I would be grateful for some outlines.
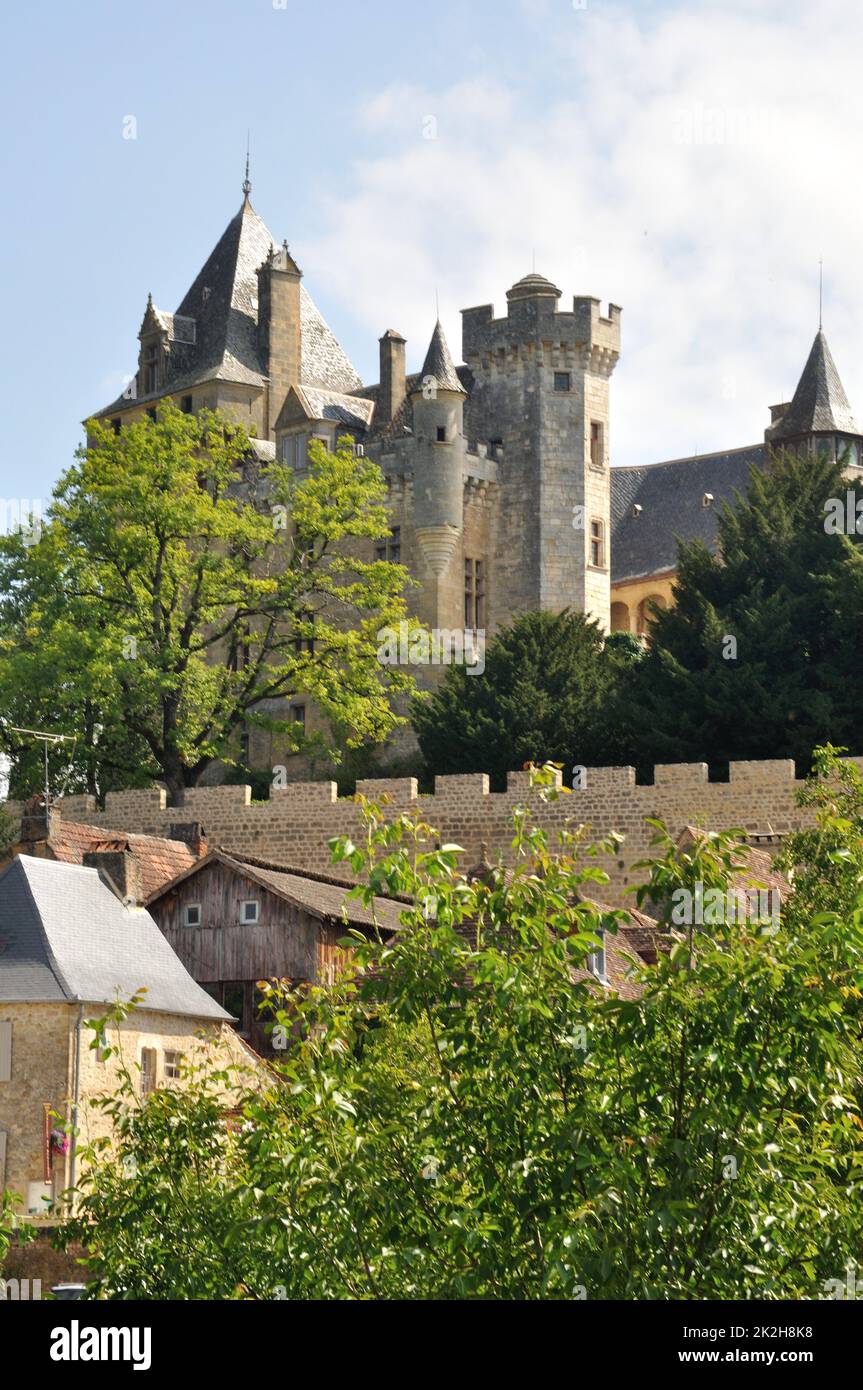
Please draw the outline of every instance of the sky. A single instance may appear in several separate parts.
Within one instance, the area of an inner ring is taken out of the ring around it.
[[[584,293],[623,305],[622,355],[612,382],[610,442],[613,464],[640,464],[757,442],[769,420],[768,405],[790,398],[818,326],[819,260],[824,262],[823,325],[852,404],[863,417],[863,318],[860,70],[863,12],[852,0],[680,0],[439,0],[420,6],[377,0],[152,0],[147,4],[18,2],[6,12],[0,183],[3,227],[0,497],[44,500],[72,458],[85,416],[112,400],[137,361],[137,336],[149,290],[158,306],[173,311],[240,203],[247,131],[251,132],[252,201],[278,241],[286,237],[313,296],[365,382],[378,379],[378,337],[389,327],[408,337],[408,369],[419,369],[439,309],[455,357],[461,361],[460,309],[488,302],[504,313],[506,289],[534,266],[563,289],[562,309]]]

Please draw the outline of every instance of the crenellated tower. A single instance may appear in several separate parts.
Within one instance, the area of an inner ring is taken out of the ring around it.
[[[463,357],[473,375],[469,432],[473,439],[487,442],[496,461],[500,497],[492,571],[493,588],[505,601],[510,616],[526,610],[572,608],[585,611],[609,628],[610,612],[609,380],[620,353],[620,308],[610,304],[607,318],[601,314],[598,299],[575,296],[571,313],[557,310],[561,291],[543,276],[532,272],[507,291],[507,317],[495,318],[491,304],[463,311]]]

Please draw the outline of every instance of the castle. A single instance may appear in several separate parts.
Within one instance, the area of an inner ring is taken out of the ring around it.
[[[279,247],[251,203],[247,174],[243,201],[175,313],[163,312],[149,298],[141,327],[138,370],[121,396],[95,415],[120,430],[126,420],[170,396],[187,412],[204,407],[226,411],[254,433],[253,449],[262,463],[278,457],[302,468],[310,437],[332,446],[343,434],[380,464],[389,489],[390,537],[378,545],[378,557],[402,561],[418,584],[409,601],[417,616],[430,629],[493,632],[522,611],[570,607],[593,616],[605,628],[645,633],[651,604],[669,604],[677,565],[677,537],[716,542],[718,508],[746,490],[750,466],[763,464],[771,446],[847,452],[849,471],[859,475],[863,438],[820,328],[791,403],[773,406],[763,442],[727,451],[635,467],[611,468],[609,383],[621,349],[621,308],[611,303],[606,316],[595,297],[575,296],[571,309],[559,309],[561,291],[544,276],[531,272],[508,289],[504,316],[488,305],[463,310],[462,365],[455,365],[439,322],[419,372],[407,372],[405,338],[391,328],[380,337],[380,381],[365,386],[313,302],[286,242]]]

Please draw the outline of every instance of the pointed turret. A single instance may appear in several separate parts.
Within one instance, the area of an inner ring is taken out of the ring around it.
[[[437,389],[451,391],[464,395],[466,394],[457,374],[440,321],[438,318],[421,372],[421,380],[426,383],[430,377],[435,382]]]
[[[785,442],[819,434],[842,434],[860,436],[861,430],[853,414],[823,331],[819,329],[814,340],[810,353],[791,402],[767,430],[766,437],[772,443]]]
[[[415,445],[414,509],[415,535],[431,574],[439,580],[449,567],[461,534],[463,522],[463,477],[466,445],[463,430],[463,415],[466,393],[458,377],[439,319],[436,324],[421,372],[411,392],[411,403]],[[440,611],[436,600],[433,611]]]

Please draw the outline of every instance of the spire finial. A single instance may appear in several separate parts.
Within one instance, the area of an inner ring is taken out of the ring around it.
[[[251,184],[249,176],[250,152],[250,134],[247,129],[247,146],[245,166],[245,176],[242,187],[245,201],[249,201],[249,196],[251,189]]]
[[[823,317],[822,318],[823,298],[823,260],[819,259],[819,333],[822,329]]]

